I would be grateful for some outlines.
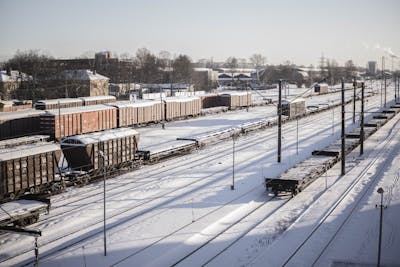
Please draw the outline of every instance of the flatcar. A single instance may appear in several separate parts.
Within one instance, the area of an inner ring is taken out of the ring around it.
[[[291,117],[303,116],[306,112],[305,105],[305,100],[301,98],[297,98],[299,99],[291,100],[292,101],[287,100],[283,100],[282,103],[282,115],[286,116]]]
[[[104,167],[108,170],[114,168],[119,168],[134,162],[139,138],[138,132],[129,128],[118,128],[110,130],[86,134],[67,137],[60,142],[62,151],[68,163],[69,168],[74,171],[82,171],[89,174],[94,175],[98,174],[104,171]]]
[[[35,193],[42,192],[48,188],[52,190],[57,189],[60,179],[58,165],[61,155],[61,150],[59,146],[53,143],[43,142],[34,143],[16,146],[9,148],[0,149],[0,200],[9,199],[13,199],[24,194],[26,192]]]

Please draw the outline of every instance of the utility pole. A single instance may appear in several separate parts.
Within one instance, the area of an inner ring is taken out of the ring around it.
[[[282,95],[281,91],[282,87],[282,80],[279,80],[279,84],[278,101],[278,153],[277,162],[280,163],[281,161],[281,133],[282,115]]]
[[[364,92],[365,86],[363,81],[362,83],[361,101],[361,110],[360,127],[360,155],[363,155],[364,147]]]
[[[98,152],[100,157],[102,157],[103,169],[103,238],[104,252],[104,256],[108,255],[107,254],[106,243],[106,164],[104,152],[105,149],[104,142],[101,142],[99,148]]]
[[[384,76],[384,107],[386,107],[387,100],[386,96],[387,98],[387,88],[386,75],[385,70],[383,70]],[[384,69],[385,67],[385,60],[384,62]],[[383,56],[383,60],[385,59]]]
[[[233,143],[232,144],[232,181],[231,190],[234,190],[235,184],[235,134],[233,134],[232,139]]]
[[[342,77],[341,82],[342,87],[341,96],[341,110],[342,114],[341,119],[341,174],[342,176],[345,175],[345,95],[344,80]]]
[[[353,125],[355,122],[355,118],[356,102],[356,79],[354,76],[353,85]]]
[[[383,208],[383,195],[384,191],[382,187],[381,187],[376,191],[380,194],[381,194],[380,214],[379,234],[378,249],[378,259],[377,266],[380,267],[381,252],[381,248],[382,232],[382,226]]]

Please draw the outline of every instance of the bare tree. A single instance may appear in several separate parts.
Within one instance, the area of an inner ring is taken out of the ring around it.
[[[254,54],[249,57],[249,60],[253,65],[256,69],[257,68],[264,66],[266,62],[266,57],[265,57],[260,54],[256,54],[258,53]]]
[[[238,66],[238,62],[237,58],[233,57],[229,57],[225,62],[225,67],[229,68],[231,73],[232,79],[232,83],[234,83],[234,74]]]
[[[138,70],[137,73],[137,77],[136,77],[139,82],[146,83],[156,83],[161,81],[161,76],[160,63],[157,59],[148,49],[144,48],[141,48],[137,50],[136,55],[136,62]]]
[[[350,81],[355,77],[356,73],[356,67],[353,62],[352,60],[349,60],[345,62],[344,72],[344,76],[346,80],[346,81]]]
[[[186,55],[180,55],[175,59],[174,59],[172,63],[173,71],[173,76],[175,81],[180,82],[190,83],[192,79],[193,71],[191,59]]]

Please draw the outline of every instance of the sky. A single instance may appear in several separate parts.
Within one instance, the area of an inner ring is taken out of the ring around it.
[[[398,29],[400,22],[400,1],[396,0],[251,0],[201,0],[83,0],[0,0],[0,19],[2,36],[0,40],[0,60],[7,60],[18,50],[38,49],[57,58],[75,58],[85,54],[91,55],[99,51],[108,50],[116,54],[128,53],[133,56],[138,49],[144,47],[157,54],[161,51],[169,51],[173,57],[185,53],[195,61],[202,59],[211,59],[215,61],[224,61],[231,56],[247,59],[256,52],[265,56],[268,64],[280,64],[287,61],[299,65],[318,65],[322,55],[327,58],[334,59],[341,65],[351,58],[358,66],[365,66],[368,60],[381,61],[382,56],[386,56],[386,66],[392,65],[390,54],[400,55],[400,37]],[[395,69],[400,67],[400,59],[394,58]]]

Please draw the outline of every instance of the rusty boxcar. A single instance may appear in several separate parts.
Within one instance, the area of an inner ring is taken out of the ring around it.
[[[29,109],[31,110],[24,110],[12,112],[4,112],[0,113],[0,140],[5,139],[18,137],[37,134],[41,134],[40,125],[40,115],[45,112],[37,110]]]
[[[61,143],[61,148],[70,168],[75,171],[82,171],[94,174],[96,174],[103,171],[104,166],[108,169],[121,167],[126,164],[132,163],[135,159],[139,137],[138,131],[128,128],[118,128],[115,129],[81,135],[71,136],[62,140]]]
[[[59,177],[58,163],[61,156],[61,150],[59,146],[53,143],[43,142],[38,142],[29,144],[0,149],[0,199],[13,199],[27,192],[34,193],[41,192],[48,187],[50,188],[60,182]]]
[[[40,126],[41,132],[50,135],[53,139],[58,139],[69,136],[115,128],[117,127],[117,111],[115,107],[103,105],[95,105],[91,106],[86,106],[74,108],[70,108],[55,110],[49,110],[40,116]]]

